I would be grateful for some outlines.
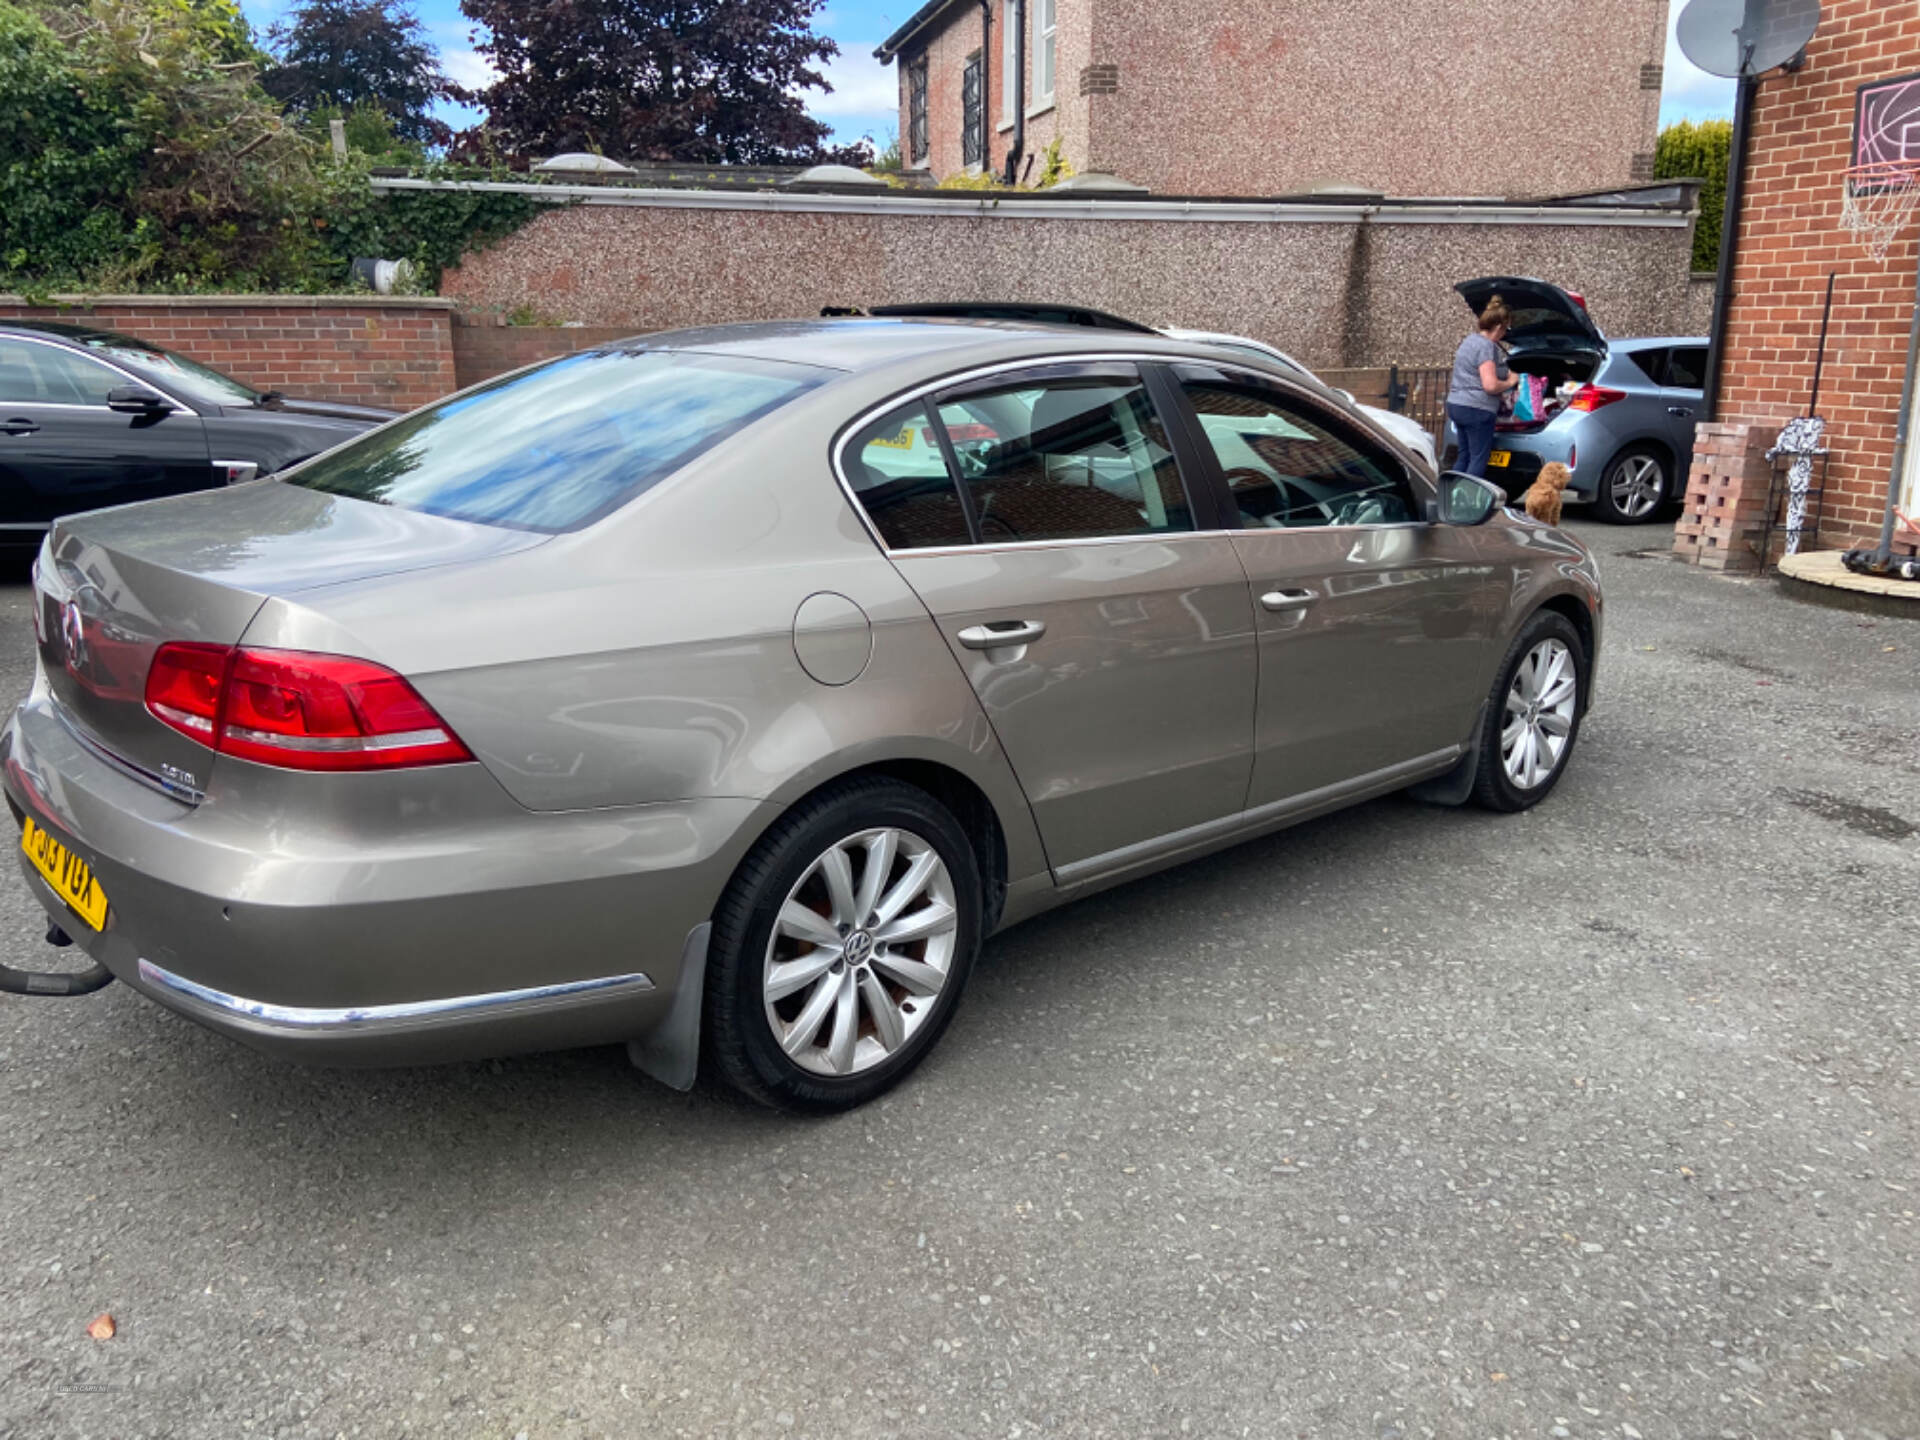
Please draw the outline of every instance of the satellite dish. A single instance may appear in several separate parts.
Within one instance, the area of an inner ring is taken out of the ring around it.
[[[1820,20],[1819,0],[1691,0],[1678,19],[1677,40],[1684,55],[1704,72],[1727,78],[1751,78],[1783,64],[1799,53],[1813,36]]]

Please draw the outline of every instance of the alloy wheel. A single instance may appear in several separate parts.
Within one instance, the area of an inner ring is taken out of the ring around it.
[[[809,865],[781,905],[769,943],[763,971],[763,1000],[775,1040],[793,1063],[815,1074],[844,1077],[870,1069],[900,1050],[932,1013],[951,971],[960,930],[952,878],[938,852],[923,838],[903,828],[883,827],[865,830],[836,842]]]
[[[1651,514],[1662,502],[1665,492],[1664,470],[1656,458],[1643,454],[1627,456],[1616,466],[1611,477],[1610,490],[1615,509],[1629,520],[1639,520]]]
[[[1556,771],[1567,748],[1574,723],[1578,689],[1577,670],[1572,652],[1561,639],[1548,637],[1532,647],[1517,668],[1506,697],[1501,745],[1502,763],[1509,781],[1520,790],[1531,790],[1546,782]]]

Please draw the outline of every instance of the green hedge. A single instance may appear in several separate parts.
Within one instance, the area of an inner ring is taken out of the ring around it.
[[[1700,197],[1700,213],[1694,240],[1692,262],[1695,271],[1717,271],[1731,152],[1731,122],[1723,119],[1698,122],[1681,121],[1662,129],[1657,140],[1655,166],[1656,179],[1698,177],[1704,181]]]
[[[253,292],[322,293],[351,289],[351,261],[358,256],[413,259],[429,286],[464,252],[519,228],[543,203],[520,195],[434,191],[376,197],[369,186],[369,154],[356,151],[337,163],[320,133],[292,124],[258,85],[254,53],[232,0],[0,0],[0,288],[39,295],[55,291]],[[488,174],[442,167],[427,174]]]

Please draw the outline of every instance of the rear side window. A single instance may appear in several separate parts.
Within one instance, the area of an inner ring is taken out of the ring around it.
[[[804,365],[668,351],[592,351],[571,356],[417,412],[316,459],[287,478],[306,488],[470,521],[552,533],[580,528],[608,514],[739,430],[822,383],[833,373]]]
[[[1627,352],[1627,357],[1640,372],[1654,385],[1667,384],[1666,378],[1668,351],[1663,348],[1646,348]]]
[[[1030,379],[949,399],[939,406],[939,417],[952,443],[983,544],[1138,535],[1193,530],[1193,519],[1166,434],[1140,379]]]
[[[968,544],[970,536],[960,500],[925,410],[917,404],[897,409],[854,435],[844,451],[846,476],[859,502],[889,548],[899,550]]]

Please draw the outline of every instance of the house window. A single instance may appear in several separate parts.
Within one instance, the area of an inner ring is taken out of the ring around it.
[[[1056,0],[1037,0],[1035,24],[1034,69],[1035,105],[1049,104],[1053,101],[1055,88],[1056,22]]]
[[[1021,0],[1004,0],[1002,18],[1003,51],[1001,68],[1002,102],[1000,117],[1002,122],[1010,124],[1015,120],[1016,96],[1018,89],[1018,67],[1021,61],[1017,35]]]
[[[915,59],[908,67],[908,164],[913,165],[926,165],[929,159],[928,126],[928,75],[926,58],[924,54]]]
[[[962,161],[964,166],[973,167],[982,165],[985,105],[982,93],[982,54],[976,50],[966,61],[962,79]]]

